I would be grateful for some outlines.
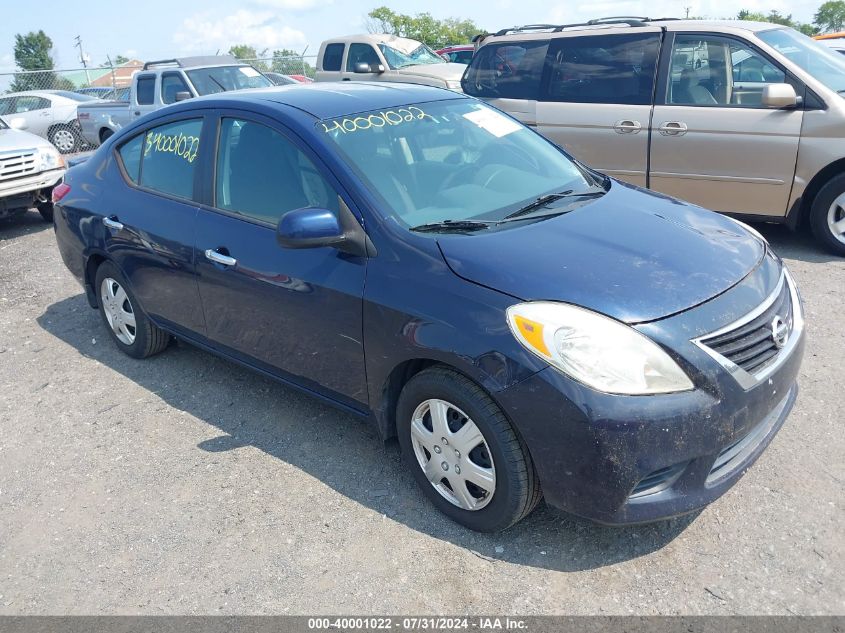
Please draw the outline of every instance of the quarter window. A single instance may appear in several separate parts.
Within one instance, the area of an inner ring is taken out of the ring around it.
[[[162,75],[161,88],[162,103],[169,104],[176,102],[176,95],[180,92],[190,92],[189,88],[182,77],[179,73],[166,73]]]
[[[141,154],[144,143],[145,135],[142,134],[135,137],[121,146],[119,150],[120,158],[127,175],[133,183],[139,184],[140,180]]]
[[[334,43],[332,44],[328,44],[324,52],[322,68],[325,71],[340,71],[344,49],[344,43]]]
[[[549,49],[550,74],[547,91],[542,100],[578,103],[598,103],[640,105],[652,104],[652,99],[660,37],[657,33],[642,34],[565,37],[553,40]]]
[[[668,100],[670,104],[740,107],[760,107],[764,87],[768,84],[785,82],[786,78],[783,72],[751,47],[738,41],[721,38],[710,38],[697,35],[677,35],[673,49]]]
[[[225,117],[222,122],[218,147],[215,193],[215,203],[218,208],[256,220],[276,225],[285,212],[304,207],[318,207],[338,212],[338,194],[320,175],[312,162],[281,134],[266,126],[255,122]]]
[[[549,41],[529,41],[501,44],[491,44],[480,48],[473,58],[462,82],[464,92],[473,96],[483,97],[524,99],[535,100],[539,98],[539,89]]]
[[[136,86],[137,96],[136,94],[138,105],[149,105],[154,103],[155,85],[155,76],[144,76],[138,78]]]

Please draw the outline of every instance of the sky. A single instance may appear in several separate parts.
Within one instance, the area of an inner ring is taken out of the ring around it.
[[[32,3],[15,0],[0,0],[0,74],[14,71],[14,34],[42,29],[53,39],[55,68],[80,68],[79,52],[74,46],[74,38],[79,35],[92,65],[104,64],[107,57],[119,54],[142,60],[158,59],[184,55],[225,53],[231,45],[244,43],[254,45],[258,50],[284,48],[316,54],[321,40],[331,37],[365,31],[366,12],[377,6],[386,5],[396,12],[414,14],[427,11],[437,18],[455,17],[470,18],[485,30],[530,23],[557,23],[578,22],[596,17],[618,15],[682,16],[688,6],[691,14],[715,18],[733,17],[740,8],[767,11],[774,9],[808,23],[822,0],[595,0],[581,4],[543,0],[430,0],[426,2],[406,0],[370,0],[366,3],[337,0],[145,0],[141,2],[116,2],[112,0],[85,0],[78,2],[63,0],[42,0]]]

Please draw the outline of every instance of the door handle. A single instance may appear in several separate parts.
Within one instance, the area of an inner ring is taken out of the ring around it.
[[[661,134],[667,136],[682,136],[688,131],[688,127],[684,122],[670,121],[662,124],[658,129]]]
[[[119,231],[124,229],[124,225],[117,220],[116,216],[109,217],[104,217],[102,220],[104,226],[115,231]]]
[[[641,122],[630,120],[620,120],[615,123],[613,127],[616,132],[621,134],[632,133],[638,133],[642,128]]]
[[[213,249],[207,249],[204,254],[207,259],[213,262],[226,266],[235,266],[237,262],[236,259],[228,255],[223,254]]]

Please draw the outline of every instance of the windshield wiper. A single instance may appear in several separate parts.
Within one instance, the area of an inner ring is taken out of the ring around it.
[[[496,223],[492,222],[488,222],[472,220],[448,220],[424,224],[413,227],[410,230],[417,232],[445,232],[449,231],[466,232],[471,232],[487,228]]]
[[[604,194],[607,191],[602,187],[593,187],[580,191],[568,190],[549,194],[542,196],[520,208],[506,216],[503,220],[509,220],[527,215],[535,210],[539,208],[545,207],[555,201],[566,198],[587,197],[596,197]]]

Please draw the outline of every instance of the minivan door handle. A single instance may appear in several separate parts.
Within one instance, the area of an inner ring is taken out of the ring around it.
[[[229,255],[217,252],[222,249],[207,249],[204,254],[207,259],[213,262],[226,266],[236,266],[237,260]]]
[[[688,127],[684,122],[670,121],[662,124],[658,129],[661,134],[667,136],[682,136],[688,131]]]
[[[115,231],[123,230],[124,226],[123,224],[119,222],[116,216],[112,216],[108,217],[104,217],[102,220],[104,226]]]
[[[631,133],[635,134],[639,132],[642,128],[641,122],[630,120],[619,120],[614,125],[614,129],[617,133],[624,134]]]

